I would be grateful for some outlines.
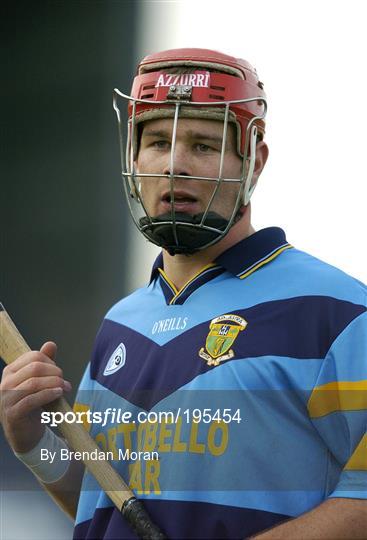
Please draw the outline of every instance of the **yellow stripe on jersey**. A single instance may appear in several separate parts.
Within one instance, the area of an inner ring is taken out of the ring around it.
[[[256,265],[249,270],[242,274],[237,275],[240,279],[244,279],[264,265],[271,261],[279,255],[285,250],[288,249],[293,248],[293,246],[288,244],[288,245],[282,247],[276,251],[270,256],[256,264]]]
[[[351,457],[345,466],[344,470],[367,470],[367,433],[362,438]]]
[[[311,418],[321,417],[336,411],[347,411],[367,409],[367,380],[355,381],[357,382],[347,381],[338,381],[332,382],[316,387],[313,391],[308,402],[308,410]]]
[[[170,287],[175,296],[176,295],[178,294],[178,291],[176,287],[173,283],[167,276],[164,271],[160,268],[158,268],[158,270],[164,279]]]
[[[178,297],[185,291],[187,287],[199,277],[207,270],[211,268],[218,267],[218,265],[214,263],[209,263],[211,264],[206,265],[189,280],[187,281],[179,291],[175,288],[175,294],[173,298],[171,299],[170,304],[173,304]],[[159,270],[162,274],[163,276],[163,271]],[[167,278],[165,274],[164,275],[164,276],[167,281]]]
[[[174,295],[169,304],[173,304],[176,300],[187,288],[187,287],[199,277],[207,270],[216,267],[220,267],[214,263],[210,263],[204,267],[191,278],[178,290],[171,280],[168,277],[164,271],[159,267],[158,270],[166,282],[170,287]]]

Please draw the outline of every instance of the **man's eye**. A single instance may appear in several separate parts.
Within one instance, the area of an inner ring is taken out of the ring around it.
[[[158,148],[156,149],[162,150],[170,148],[170,142],[163,140],[153,141],[153,147]]]
[[[207,145],[202,143],[198,143],[197,145],[196,143],[196,148],[199,152],[203,153],[207,153],[215,151],[214,150],[214,149]]]

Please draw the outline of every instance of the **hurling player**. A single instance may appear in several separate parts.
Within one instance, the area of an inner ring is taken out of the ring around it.
[[[112,452],[113,462],[168,538],[365,538],[367,533],[367,293],[365,285],[291,245],[282,229],[273,226],[256,232],[251,223],[251,197],[269,155],[265,138],[266,94],[255,70],[248,62],[215,51],[200,49],[175,49],[148,56],[141,61],[129,96],[115,89],[114,104],[120,131],[123,182],[131,214],[138,229],[151,242],[163,248],[153,266],[149,283],[112,307],[101,324],[91,359],[81,382],[76,407],[80,410],[102,411],[112,407],[132,412],[134,420],[128,423],[90,424],[87,428],[104,451]],[[4,372],[2,387],[21,391],[3,404],[3,424],[9,443],[22,461],[30,467],[56,501],[76,519],[75,539],[136,538],[106,495],[76,461],[39,464],[40,448],[60,449],[66,444],[39,421],[40,408],[69,388],[55,362],[55,345],[49,342],[38,352],[26,353]],[[122,119],[127,108],[127,131]]]

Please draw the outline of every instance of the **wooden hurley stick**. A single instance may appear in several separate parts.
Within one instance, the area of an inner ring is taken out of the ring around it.
[[[88,470],[95,478],[101,487],[129,523],[139,537],[143,540],[162,540],[166,538],[156,525],[151,521],[141,501],[137,500],[134,495],[117,472],[108,461],[91,460],[85,459],[83,461]],[[31,350],[6,311],[4,307],[0,302],[0,357],[9,365],[21,355]],[[95,450],[100,451],[100,449],[84,428],[77,424],[70,424],[65,421],[57,425],[72,450],[89,453]],[[47,410],[62,413],[73,412],[67,401],[62,397],[47,405]]]

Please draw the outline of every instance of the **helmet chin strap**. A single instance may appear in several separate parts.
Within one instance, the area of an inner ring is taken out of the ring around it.
[[[223,233],[228,227],[229,221],[215,212],[211,211],[207,213],[205,220],[205,225],[201,224],[204,213],[202,213],[192,216],[182,212],[175,212],[175,224],[172,223],[172,214],[169,212],[153,218],[144,217],[139,220],[139,224],[144,235],[152,242],[166,250],[170,255],[183,254],[192,254],[206,247],[210,244],[214,243],[223,237]],[[242,214],[239,208],[232,225],[240,219]]]

